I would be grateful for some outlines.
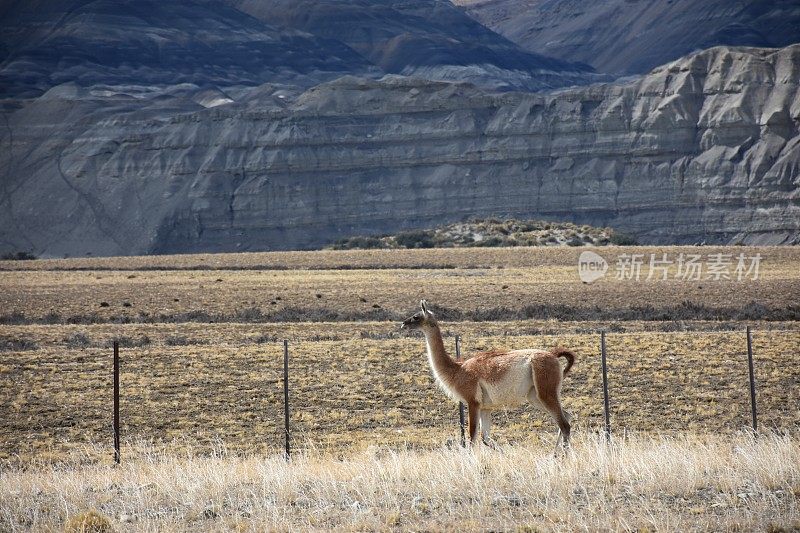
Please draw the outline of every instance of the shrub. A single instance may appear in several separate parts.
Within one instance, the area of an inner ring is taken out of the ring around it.
[[[74,315],[67,317],[63,318],[62,322],[70,324],[92,324],[102,322],[102,319],[98,315],[93,313],[88,315]],[[56,314],[55,316],[57,320],[61,318]]]
[[[611,235],[610,240],[611,244],[622,246],[634,246],[639,244],[635,237],[625,233],[619,232],[615,232]]]
[[[477,246],[486,247],[499,247],[504,245],[505,241],[497,236],[493,236],[489,238],[476,243]]]
[[[135,338],[127,336],[122,336],[114,337],[111,342],[115,341],[119,343],[120,347],[131,348],[138,347],[142,347],[150,344],[151,340],[147,335],[143,335],[138,338]]]
[[[174,315],[166,315],[162,314],[161,317],[162,321],[167,322],[214,322],[216,318],[207,312],[202,310],[192,310],[187,312]]]
[[[372,236],[357,236],[353,237],[347,238],[337,240],[332,246],[332,248],[337,250],[358,249],[377,249],[386,247],[385,243],[380,238]]]
[[[345,321],[349,322],[366,321],[398,321],[407,317],[393,313],[381,308],[371,309],[368,311],[352,311],[342,312],[337,310],[323,309],[311,309],[292,307],[287,307],[268,314],[265,319],[266,322],[338,322]]]
[[[61,316],[57,313],[52,310],[42,317],[41,322],[45,324],[57,324],[61,322]]]
[[[36,343],[28,339],[22,338],[0,337],[0,351],[26,351],[39,349]]]
[[[106,516],[95,510],[90,510],[70,517],[67,521],[65,527],[65,532],[70,533],[106,533],[114,531],[110,521]]]
[[[167,337],[164,342],[165,345],[170,346],[184,346],[192,344],[198,344],[198,342],[193,342],[185,336],[181,335],[173,335]]]
[[[573,236],[572,238],[567,241],[567,245],[573,247],[583,246],[585,244],[584,240],[577,236]]]
[[[514,320],[518,318],[518,313],[516,310],[505,307],[493,307],[495,308],[477,309],[469,313],[469,316],[471,320],[479,322],[484,321],[501,321]]]
[[[767,316],[769,312],[768,308],[762,304],[754,301],[751,301],[741,309],[739,319],[744,320],[760,320]]]
[[[432,237],[432,232],[421,230],[415,230],[398,233],[395,237],[395,241],[398,246],[405,248],[432,248],[434,244]]]
[[[91,341],[89,337],[83,332],[76,332],[63,339],[69,348],[84,348],[90,345]]]
[[[39,258],[35,255],[26,251],[21,251],[19,252],[11,252],[1,255],[0,259],[5,260],[34,260]]]
[[[9,325],[29,324],[32,322],[30,319],[26,318],[24,314],[19,312],[14,312],[7,315],[0,316],[0,324]]]
[[[239,322],[258,322],[263,320],[263,314],[260,308],[256,307],[248,307],[250,308],[241,309],[236,311],[235,319]]]

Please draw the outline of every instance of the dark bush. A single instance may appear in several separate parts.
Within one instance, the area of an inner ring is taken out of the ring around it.
[[[141,337],[135,338],[128,336],[118,336],[113,338],[109,345],[114,341],[118,342],[120,347],[129,348],[143,347],[148,345],[151,343],[151,339],[147,335],[142,335]]]
[[[582,246],[585,244],[584,240],[577,236],[573,236],[570,240],[567,241],[567,245],[573,247],[577,247]]]
[[[57,324],[61,322],[61,316],[56,312],[51,310],[45,315],[41,319],[41,323],[48,324]]]
[[[503,239],[497,236],[493,236],[486,239],[482,240],[475,243],[478,247],[498,247],[506,245],[506,240]]]
[[[184,346],[194,344],[205,344],[205,342],[203,341],[192,340],[185,336],[181,335],[172,335],[165,338],[164,344],[168,346]]]
[[[260,308],[254,307],[249,307],[251,308],[241,309],[236,311],[235,318],[236,322],[258,322],[262,321],[264,316]]]
[[[762,304],[751,301],[741,309],[738,319],[743,320],[763,320],[769,313],[769,309]]]
[[[432,248],[434,245],[432,232],[423,230],[414,230],[399,233],[395,237],[395,241],[397,245],[403,248]]]
[[[19,312],[14,312],[7,315],[0,316],[0,324],[7,325],[12,325],[29,324],[33,322],[30,319],[26,318],[24,314]]]
[[[0,257],[0,259],[5,260],[34,260],[39,258],[35,255],[26,251],[22,251],[18,252],[12,252],[4,254]]]
[[[96,314],[90,314],[88,315],[73,315],[65,318],[64,322],[70,324],[91,324],[100,323],[105,321]],[[54,315],[57,317],[59,315]]]
[[[324,309],[308,309],[293,307],[287,307],[265,315],[265,322],[328,322],[357,321],[398,321],[403,319],[400,316],[384,309],[371,309],[365,312],[357,311],[353,311],[341,312],[336,310]]]
[[[73,348],[83,348],[88,347],[91,343],[90,337],[83,332],[76,332],[64,338],[64,341],[68,347]]]
[[[623,246],[635,246],[639,244],[635,237],[625,233],[619,232],[613,232],[610,238],[610,243],[614,245]]]
[[[0,337],[0,351],[19,351],[38,350],[38,345],[29,339],[23,338],[15,338],[3,336],[4,337]]]
[[[501,321],[514,320],[519,318],[519,312],[516,310],[503,307],[493,307],[495,308],[477,309],[470,312],[466,315],[473,321]]]
[[[294,307],[287,307],[268,313],[265,317],[265,322],[302,322],[306,321],[311,322],[338,321],[340,314],[336,311],[321,309],[309,309]]]
[[[353,237],[347,238],[337,240],[332,246],[332,248],[337,250],[358,249],[375,249],[384,248],[385,244],[380,238],[372,236],[357,236]]]
[[[215,322],[216,318],[207,312],[202,310],[194,310],[174,315],[159,315],[163,322]]]
[[[107,320],[111,323],[120,324],[127,324],[131,323],[135,321],[131,316],[127,315],[113,315]]]

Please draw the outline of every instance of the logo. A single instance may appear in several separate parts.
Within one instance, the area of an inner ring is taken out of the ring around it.
[[[591,283],[603,277],[608,269],[608,264],[604,258],[598,254],[592,251],[584,251],[579,255],[578,266],[578,271],[580,279],[585,283]]]

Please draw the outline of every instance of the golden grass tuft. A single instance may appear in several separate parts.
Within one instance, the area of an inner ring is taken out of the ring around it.
[[[65,533],[110,533],[114,530],[109,519],[101,513],[93,509],[72,516],[67,521],[65,525]]]

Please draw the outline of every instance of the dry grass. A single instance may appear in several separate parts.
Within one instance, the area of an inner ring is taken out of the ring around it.
[[[280,457],[231,456],[221,447],[211,457],[138,446],[121,467],[98,464],[77,453],[67,463],[51,464],[42,462],[22,468],[4,467],[0,471],[0,531],[57,530],[91,515],[94,524],[108,520],[117,531],[410,530],[625,531],[788,531],[800,527],[800,442],[792,436],[763,435],[757,440],[748,435],[655,437],[630,435],[616,439],[610,447],[600,435],[577,435],[572,455],[553,458],[550,442],[503,447],[498,451],[482,449],[475,453],[454,448],[425,451],[397,451],[377,446],[339,458],[311,451],[287,463]]]
[[[535,318],[557,317],[575,320],[615,318],[647,306],[653,308],[651,319],[659,317],[658,310],[665,310],[664,319],[745,318],[749,320],[768,319],[778,311],[794,309],[791,320],[800,315],[800,248],[697,247],[637,248],[606,247],[598,249],[612,264],[611,270],[600,282],[581,284],[576,270],[579,251],[569,248],[466,249],[284,252],[269,254],[235,254],[37,261],[0,262],[0,318],[12,322],[73,323],[143,321],[303,321],[340,316],[347,320],[394,320],[408,313],[422,296],[435,304],[481,319],[511,319],[526,306],[545,306]],[[613,264],[620,253],[667,253],[674,259],[680,253],[709,254],[723,252],[731,254],[762,255],[760,279],[740,281],[635,281],[615,279]],[[753,303],[757,306],[743,315],[698,311],[669,311],[685,302],[701,307],[740,310]]]
[[[0,262],[0,414],[0,530],[216,530],[313,529],[604,530],[774,529],[798,527],[798,427],[800,423],[800,331],[796,324],[800,291],[800,248],[695,248],[668,248],[666,253],[762,253],[762,279],[743,281],[618,281],[610,277],[588,286],[577,281],[577,250],[550,248],[346,251]],[[564,404],[575,416],[576,450],[568,459],[549,456],[555,429],[545,415],[525,408],[496,413],[494,434],[503,452],[464,453],[458,449],[457,410],[435,387],[426,363],[422,338],[400,334],[395,319],[412,312],[421,296],[443,307],[445,336],[463,335],[464,354],[489,348],[569,346],[579,354],[578,364],[564,384]],[[122,344],[123,467],[110,467],[111,341]],[[610,448],[594,437],[603,423],[597,330],[607,329],[613,427],[618,435],[641,431]],[[282,338],[291,341],[292,429],[298,457],[288,467],[277,455],[282,445]],[[760,424],[768,433],[757,441],[737,432],[750,423],[743,319],[753,326]],[[601,250],[612,263],[617,253],[662,253],[664,249],[607,247]],[[525,306],[544,306],[528,320],[513,320]]]
[[[582,249],[570,248],[514,247],[510,248],[454,248],[450,249],[311,251],[201,254],[94,258],[53,259],[29,261],[0,261],[0,270],[120,270],[173,270],[178,269],[211,270],[252,269],[256,270],[333,269],[442,268],[537,268],[541,266],[575,266]],[[792,277],[797,277],[796,267],[800,252],[796,247],[700,246],[609,246],[596,249],[604,256],[614,257],[622,253],[668,253],[676,256],[680,252],[698,254],[730,253],[751,255],[761,252],[766,268],[795,273]]]
[[[133,438],[165,441],[189,439],[197,449],[211,450],[219,438],[239,453],[273,453],[282,446],[282,348],[277,339],[291,338],[292,421],[294,434],[317,447],[336,451],[378,443],[397,447],[411,442],[418,448],[434,448],[456,438],[456,409],[436,388],[426,362],[422,338],[400,334],[396,324],[386,323],[270,324],[38,326],[4,327],[12,336],[28,338],[39,350],[0,353],[0,458],[24,462],[41,457],[64,458],[72,448],[93,442],[110,442],[111,339],[123,337],[136,343],[146,335],[150,343],[122,349],[122,433]],[[608,334],[607,339],[613,422],[618,431],[734,431],[749,424],[746,352],[743,330],[704,333],[644,331]],[[566,345],[578,352],[578,364],[564,384],[564,404],[574,414],[577,432],[596,430],[603,423],[598,334],[570,331],[571,324],[511,322],[445,324],[448,346],[453,347],[452,334],[462,334],[464,355],[493,347],[521,348]],[[789,429],[800,425],[800,357],[800,332],[796,329],[770,330],[755,328],[754,345],[762,427]],[[525,443],[535,434],[553,435],[554,425],[546,416],[527,407],[495,414],[495,436],[503,443]],[[531,335],[531,328],[554,329],[557,335]],[[69,345],[79,332],[88,345]]]

